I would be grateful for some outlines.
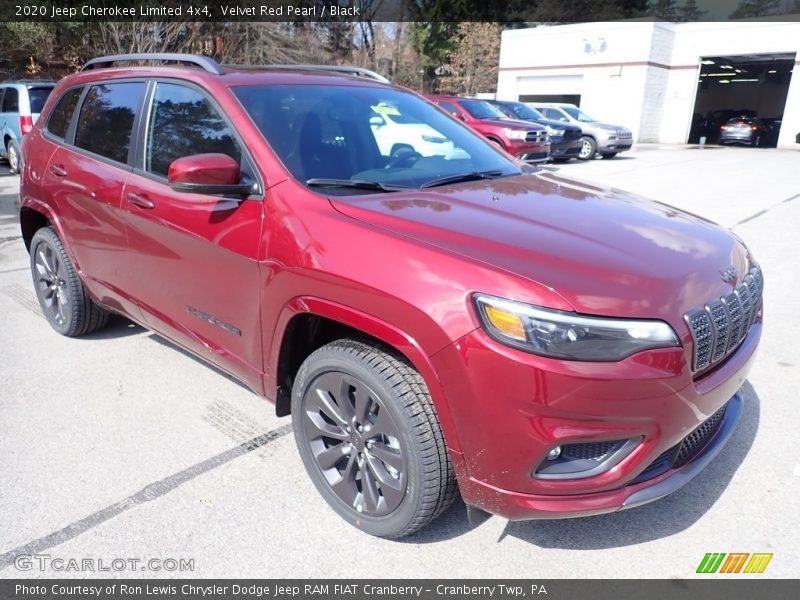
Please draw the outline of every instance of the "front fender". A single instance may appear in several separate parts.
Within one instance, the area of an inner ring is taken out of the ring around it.
[[[277,383],[278,363],[282,341],[288,325],[292,318],[299,314],[312,314],[332,320],[362,332],[379,340],[392,347],[402,354],[420,374],[427,386],[436,410],[449,449],[460,453],[461,448],[451,410],[441,382],[431,361],[429,353],[419,345],[413,336],[393,325],[375,316],[342,304],[325,299],[306,295],[297,297],[286,303],[278,318],[267,360],[268,367],[265,374],[265,389],[276,389]]]

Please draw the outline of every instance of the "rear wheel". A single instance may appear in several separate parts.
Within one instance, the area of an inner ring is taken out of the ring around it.
[[[32,238],[30,249],[31,269],[36,293],[42,310],[49,323],[55,330],[63,335],[73,337],[83,335],[104,327],[108,323],[109,314],[93,302],[86,293],[82,283],[60,239],[52,228],[46,227],[38,230]]]
[[[581,139],[582,145],[578,158],[582,160],[588,160],[594,157],[597,151],[597,145],[594,139],[584,135]]]
[[[300,455],[313,482],[327,503],[348,522],[370,534],[388,538],[396,538],[412,534],[432,521],[450,505],[456,493],[455,478],[440,426],[426,386],[419,374],[401,358],[373,345],[353,340],[344,339],[330,343],[311,354],[301,366],[293,386],[292,399],[293,430]]]
[[[18,145],[15,140],[9,140],[7,147],[7,154],[6,154],[10,169],[14,173],[18,173],[20,169],[20,150]]]

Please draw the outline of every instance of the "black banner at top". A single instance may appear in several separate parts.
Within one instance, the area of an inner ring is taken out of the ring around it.
[[[660,2],[649,0],[154,0],[4,0],[0,8],[0,18],[4,21],[69,22],[145,21],[214,22],[243,21],[283,22],[369,21],[374,22],[456,22],[559,23],[647,18],[669,21],[722,21],[732,19],[800,20],[797,5],[790,1],[761,2],[753,0],[677,0],[673,2]]]

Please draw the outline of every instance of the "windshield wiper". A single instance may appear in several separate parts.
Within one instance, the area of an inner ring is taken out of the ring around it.
[[[376,181],[339,179],[319,178],[311,178],[305,182],[307,186],[314,187],[336,187],[360,189],[387,192],[399,191],[410,189],[402,186],[396,186],[384,184]]]
[[[422,189],[455,183],[497,178],[503,175],[502,170],[491,170],[489,171],[481,171],[471,172],[447,176],[430,180],[422,184],[419,189]]]

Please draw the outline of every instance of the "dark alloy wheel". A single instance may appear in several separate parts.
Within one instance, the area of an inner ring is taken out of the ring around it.
[[[37,230],[31,241],[30,250],[31,269],[36,293],[43,312],[48,321],[55,330],[66,336],[79,336],[103,327],[108,321],[108,313],[96,305],[86,293],[82,283],[60,239],[53,229],[47,227]]]
[[[383,350],[355,340],[339,340],[316,350],[301,366],[293,388],[292,409],[295,438],[306,468],[314,483],[329,505],[349,522],[371,534],[384,537],[399,537],[413,533],[439,515],[451,502],[455,493],[454,474],[435,413],[421,378],[407,363]]]

